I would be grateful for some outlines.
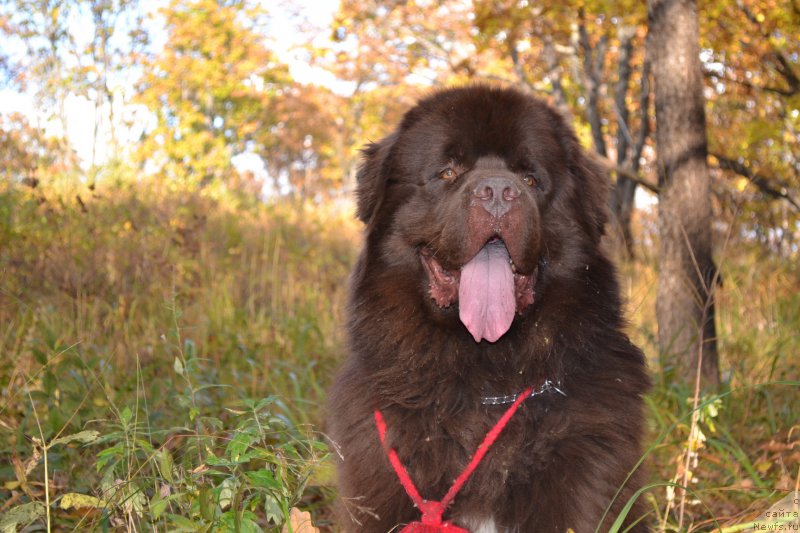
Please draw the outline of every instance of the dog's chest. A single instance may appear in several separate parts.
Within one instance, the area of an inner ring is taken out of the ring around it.
[[[500,533],[497,528],[493,519],[490,517],[481,519],[469,521],[465,524],[471,533]]]
[[[484,517],[480,518],[475,518],[465,521],[465,525],[470,532],[471,533],[513,533],[515,532],[505,529],[498,528],[493,518],[491,517]]]

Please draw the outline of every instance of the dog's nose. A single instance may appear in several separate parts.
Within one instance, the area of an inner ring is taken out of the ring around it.
[[[499,218],[506,214],[512,207],[515,201],[520,195],[520,189],[514,179],[503,177],[489,177],[481,180],[473,191],[473,196],[476,202],[484,208],[488,213],[497,218]]]

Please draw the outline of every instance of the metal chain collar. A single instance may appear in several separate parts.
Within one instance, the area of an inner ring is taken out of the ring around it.
[[[499,405],[510,404],[516,401],[521,393],[510,395],[482,397],[481,401],[482,405]],[[530,396],[531,397],[543,394],[550,391],[554,391],[564,396],[567,396],[565,392],[561,389],[561,381],[554,382],[548,379],[546,379],[539,388],[533,391]]]

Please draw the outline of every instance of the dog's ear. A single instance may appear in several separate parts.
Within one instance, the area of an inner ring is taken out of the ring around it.
[[[362,151],[362,162],[357,172],[357,187],[356,191],[357,205],[357,217],[368,226],[381,205],[385,192],[387,178],[386,173],[386,161],[398,134],[394,133],[375,143],[370,143]]]
[[[605,226],[609,218],[608,203],[611,183],[608,173],[603,165],[581,147],[576,137],[570,132],[565,142],[570,163],[570,170],[577,181],[577,201],[581,212],[577,214],[582,218],[584,225],[595,241],[599,242],[605,231]]]

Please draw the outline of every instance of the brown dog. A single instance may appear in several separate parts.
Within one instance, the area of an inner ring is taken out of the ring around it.
[[[366,243],[354,272],[349,313],[350,354],[330,393],[331,433],[340,451],[341,526],[348,531],[384,533],[422,518],[387,457],[393,450],[423,500],[441,500],[518,393],[532,387],[536,393],[522,403],[443,513],[443,521],[476,533],[512,532],[531,533],[607,530],[625,503],[641,485],[641,474],[636,471],[643,428],[642,395],[649,386],[643,356],[624,334],[619,291],[614,268],[599,247],[606,217],[607,177],[582,152],[573,133],[558,114],[542,102],[514,90],[476,87],[439,91],[408,112],[395,133],[368,147],[358,177],[358,216],[366,225]],[[382,446],[376,426],[376,409],[386,421],[386,444]],[[638,502],[627,518],[630,525],[643,514]],[[630,531],[648,531],[642,521]]]

